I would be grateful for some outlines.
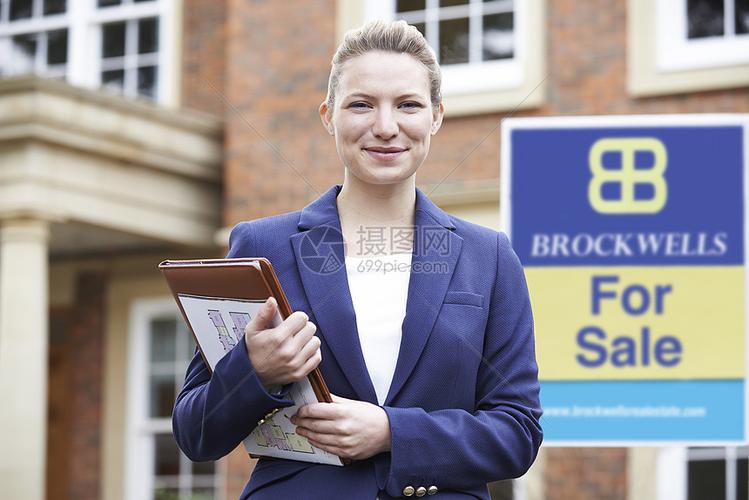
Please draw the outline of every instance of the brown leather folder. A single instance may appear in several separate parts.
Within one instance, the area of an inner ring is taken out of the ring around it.
[[[254,300],[264,301],[272,295],[277,301],[281,318],[285,319],[293,312],[287,300],[270,262],[264,258],[240,258],[234,259],[184,260],[165,260],[158,266],[167,281],[182,314],[190,330],[199,346],[198,338],[177,295],[187,295],[209,297]],[[332,402],[330,392],[318,368],[316,368],[307,376],[319,402]],[[210,366],[201,348],[201,350],[206,366]]]

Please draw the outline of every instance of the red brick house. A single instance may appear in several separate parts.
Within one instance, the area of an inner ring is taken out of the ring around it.
[[[49,499],[237,498],[252,465],[241,449],[216,464],[193,464],[179,454],[170,435],[169,412],[193,347],[155,265],[164,258],[223,255],[229,228],[239,221],[301,208],[343,177],[333,143],[320,125],[317,107],[325,95],[330,58],[344,31],[373,18],[402,18],[419,27],[436,50],[444,67],[446,120],[417,176],[418,185],[444,210],[476,223],[499,228],[500,121],[507,116],[749,112],[749,5],[746,0],[402,0],[0,0],[0,389],[8,396],[0,416],[0,487],[10,498]],[[596,448],[544,448],[534,468],[513,486],[497,485],[497,499],[629,499],[746,498],[747,448],[720,449]]]

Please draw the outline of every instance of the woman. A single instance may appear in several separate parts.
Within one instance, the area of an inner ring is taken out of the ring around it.
[[[174,411],[174,434],[182,450],[193,460],[216,460],[231,451],[250,433],[260,419],[275,408],[292,404],[278,388],[304,377],[318,364],[335,400],[301,407],[293,419],[298,432],[316,446],[354,461],[350,466],[338,467],[285,460],[260,459],[241,498],[384,499],[438,494],[445,499],[488,498],[486,482],[522,475],[533,462],[542,438],[531,312],[523,271],[505,235],[458,219],[438,209],[415,185],[415,174],[428,153],[431,137],[439,130],[443,115],[440,91],[440,72],[433,53],[418,30],[402,22],[375,22],[348,34],[333,59],[327,99],[320,106],[321,121],[334,139],[345,172],[343,185],[334,187],[300,211],[238,224],[231,234],[229,257],[264,256],[273,263],[294,312],[276,329],[267,325],[277,306],[271,299],[246,329],[245,341],[232,350],[210,375],[198,354],[192,361]],[[375,242],[379,261],[369,255]]]

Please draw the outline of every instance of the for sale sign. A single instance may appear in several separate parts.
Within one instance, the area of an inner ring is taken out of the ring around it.
[[[746,442],[746,240],[746,172],[749,119],[747,115],[683,115],[666,116],[512,119],[504,122],[502,141],[502,226],[509,234],[526,271],[535,318],[537,354],[542,384],[545,442],[554,444],[729,443]]]

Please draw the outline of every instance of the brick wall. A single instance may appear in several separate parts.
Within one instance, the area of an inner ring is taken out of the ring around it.
[[[229,4],[227,58],[227,96],[233,107],[226,114],[225,209],[224,220],[228,225],[245,218],[274,214],[303,206],[307,200],[326,190],[330,183],[343,177],[329,137],[321,125],[317,110],[325,95],[327,73],[334,46],[335,0],[289,0],[282,2],[231,0]]]
[[[69,401],[72,369],[69,340],[71,319],[71,307],[57,307],[50,310],[49,335],[48,407],[48,416],[46,465],[46,500],[68,500],[71,476],[68,465],[71,439],[72,408]]]
[[[329,61],[334,49],[334,0],[299,1],[279,3],[230,1],[227,47],[227,96],[234,109],[227,111],[225,182],[226,197],[225,224],[230,225],[238,221],[300,208],[334,183],[342,181],[342,167],[336,155],[333,140],[322,130],[316,108],[325,95]],[[749,94],[745,88],[648,98],[633,98],[626,93],[626,0],[593,0],[589,2],[555,0],[547,3],[547,104],[539,108],[517,112],[514,116],[708,112],[745,112],[749,110]],[[416,177],[420,185],[443,182],[454,187],[477,181],[499,184],[499,123],[509,112],[446,119],[442,129],[433,141],[432,151]]]
[[[51,315],[49,406],[49,427],[47,479],[48,499],[58,499],[95,500],[100,498],[101,468],[101,419],[103,372],[103,341],[106,295],[108,280],[105,274],[94,272],[79,274],[76,283],[75,303],[69,308],[54,310]]]
[[[183,0],[183,33],[181,95],[181,105],[186,108],[202,111],[220,117],[224,116],[225,104],[221,95],[225,90],[225,64],[227,0]]]
[[[101,474],[101,423],[103,368],[103,335],[106,315],[105,306],[108,280],[106,274],[93,272],[79,274],[76,285],[76,301],[71,320],[70,353],[72,366],[70,404],[76,409],[72,418],[69,463],[72,478],[70,498],[81,500],[98,500]]]
[[[626,466],[627,450],[623,448],[553,448],[548,450],[545,477],[546,500],[626,500]]]

